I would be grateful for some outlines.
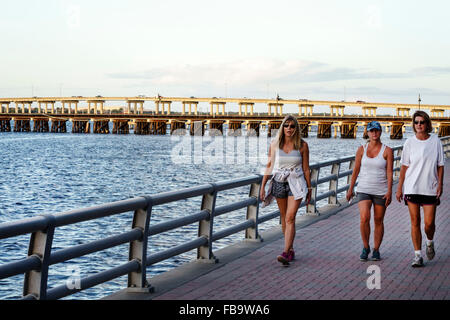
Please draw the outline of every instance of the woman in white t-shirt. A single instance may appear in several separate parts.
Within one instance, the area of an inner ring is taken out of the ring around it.
[[[404,199],[405,203],[408,207],[411,220],[411,235],[413,244],[415,251],[415,256],[411,267],[423,267],[423,260],[421,253],[422,240],[420,206],[422,206],[424,213],[425,233],[427,237],[426,254],[429,260],[433,260],[435,253],[433,239],[435,231],[435,222],[436,206],[439,205],[439,199],[442,194],[444,170],[444,156],[442,143],[436,135],[432,134],[432,124],[428,114],[423,111],[416,111],[412,117],[413,121],[412,126],[416,135],[407,139],[404,145],[401,160],[401,165],[400,176],[396,196],[397,200],[400,202]]]
[[[382,143],[380,139],[382,131],[381,125],[376,121],[371,121],[367,126],[369,141],[366,145],[360,146],[357,150],[355,158],[355,165],[353,171],[349,188],[346,195],[347,200],[350,201],[353,196],[353,189],[358,177],[357,194],[357,199],[360,215],[360,231],[363,244],[363,248],[360,257],[360,261],[367,261],[370,251],[369,243],[371,210],[372,204],[374,209],[374,245],[371,259],[377,261],[381,259],[379,249],[384,233],[384,217],[387,206],[391,203],[392,193],[393,159],[393,154],[392,149]]]

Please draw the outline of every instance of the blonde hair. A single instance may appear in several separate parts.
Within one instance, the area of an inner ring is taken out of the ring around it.
[[[301,147],[303,143],[300,132],[300,128],[297,119],[294,115],[287,115],[282,121],[276,137],[277,144],[280,149],[283,148],[285,142],[284,125],[287,121],[292,121],[295,125],[295,131],[293,136],[294,148],[294,149],[299,150]]]

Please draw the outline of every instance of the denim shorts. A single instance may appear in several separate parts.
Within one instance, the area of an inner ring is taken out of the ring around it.
[[[288,182],[278,182],[274,180],[272,182],[272,195],[276,198],[286,198],[289,196],[293,196],[293,194],[290,189],[289,184]]]
[[[380,206],[385,206],[385,199],[383,199],[383,196],[385,195],[375,195],[364,193],[357,192],[356,199],[355,198],[356,202],[357,202],[365,200],[371,200],[373,204],[382,205]]]

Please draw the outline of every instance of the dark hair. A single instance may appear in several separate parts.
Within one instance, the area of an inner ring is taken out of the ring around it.
[[[431,120],[429,116],[426,112],[419,110],[415,112],[412,117],[412,126],[415,133],[416,133],[416,128],[415,130],[414,122],[416,117],[423,117],[426,125],[426,131],[427,133],[431,133],[433,129]]]

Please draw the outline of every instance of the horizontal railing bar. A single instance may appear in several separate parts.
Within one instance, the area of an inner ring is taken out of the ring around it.
[[[339,173],[338,177],[339,175],[339,179],[340,178],[346,177],[352,175],[353,171],[352,168],[351,170],[347,170]]]
[[[51,254],[50,261],[51,265],[69,260],[100,251],[104,250],[136,240],[141,239],[143,235],[142,229],[134,229],[130,231],[119,235],[118,235],[94,241],[89,243],[83,244],[68,248],[56,251]]]
[[[336,194],[339,194],[343,192],[348,190],[350,186],[351,185],[346,185],[342,187],[337,189]]]
[[[219,216],[226,213],[244,208],[250,205],[256,205],[257,203],[257,199],[253,197],[250,197],[250,198],[227,205],[216,207],[214,212],[214,216]]]
[[[159,205],[167,203],[185,199],[203,195],[214,192],[213,185],[209,184],[202,185],[174,191],[160,193],[151,196],[152,201],[152,205]]]
[[[140,263],[136,260],[132,260],[120,266],[109,269],[88,277],[80,279],[80,289],[71,289],[66,285],[59,286],[51,289],[47,291],[47,299],[52,300],[61,298],[75,293],[95,286],[102,283],[109,281],[127,274],[131,272],[138,271],[140,267]]]
[[[328,182],[332,180],[336,180],[338,179],[338,175],[336,174],[332,174],[334,175],[331,175],[321,178],[317,180],[317,185],[319,185],[323,183]]]
[[[179,218],[165,222],[154,225],[149,227],[149,236],[159,234],[176,228],[181,227],[209,218],[209,211],[204,210],[200,212],[192,215],[184,217]]]
[[[95,219],[113,215],[137,210],[147,207],[148,203],[148,199],[144,197],[135,197],[137,198],[128,199],[114,202],[86,208],[73,210],[54,215],[56,219],[55,223],[57,227]]]
[[[279,210],[278,210],[271,213],[267,214],[263,216],[259,216],[258,219],[258,224],[263,223],[272,219],[276,218],[280,216],[280,214]]]
[[[212,235],[212,241],[216,241],[238,232],[242,231],[248,228],[256,226],[255,225],[255,221],[253,220],[247,220],[243,222],[233,226],[217,232]]]
[[[174,247],[165,250],[148,256],[147,255],[146,266],[149,266],[156,263],[189,251],[197,248],[208,243],[208,239],[202,236],[190,241]]]
[[[335,196],[336,194],[334,190],[329,190],[329,191],[319,195],[316,198],[316,202],[324,199],[329,197],[330,196]]]
[[[254,175],[250,176],[236,179],[220,181],[216,183],[215,184],[216,190],[218,191],[222,191],[248,185],[254,183],[256,183],[262,181],[262,176],[258,175]]]
[[[22,259],[18,261],[11,262],[0,266],[0,279],[6,278],[27,272],[33,270],[39,269],[41,266],[41,260],[36,256],[29,256],[29,257]]]
[[[348,156],[346,157],[333,159],[322,162],[316,163],[314,163],[310,165],[310,169],[316,169],[329,166],[335,164],[343,163],[348,162],[354,159],[354,156]]]
[[[4,239],[7,238],[35,232],[39,230],[46,229],[48,223],[48,219],[43,216],[37,216],[30,218],[26,218],[21,220],[6,222],[0,224],[0,239]]]

